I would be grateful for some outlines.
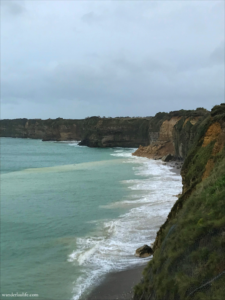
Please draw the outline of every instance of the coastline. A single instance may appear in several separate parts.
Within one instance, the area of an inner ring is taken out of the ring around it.
[[[139,265],[122,271],[108,273],[104,279],[99,285],[94,288],[88,296],[80,298],[82,300],[133,300],[133,292],[134,286],[140,282],[143,276],[142,274],[144,270],[148,263],[146,261],[143,265]],[[177,161],[163,162],[163,164],[169,167],[171,172],[175,173],[175,174],[180,176],[182,166],[183,162]],[[140,261],[142,260],[140,257]],[[151,159],[153,158],[148,158]]]

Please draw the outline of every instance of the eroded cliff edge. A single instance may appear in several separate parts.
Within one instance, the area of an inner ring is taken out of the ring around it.
[[[210,115],[201,118],[187,130],[185,129],[187,122],[179,120],[174,127],[173,135],[176,139],[174,145],[175,153],[187,152],[181,172],[183,184],[183,192],[173,207],[167,219],[158,232],[154,245],[154,253],[153,257],[144,270],[143,279],[135,288],[134,300],[156,300],[209,299],[222,300],[225,296],[225,103],[213,108]],[[182,148],[178,141],[183,139],[183,135],[177,136],[184,128],[188,135],[193,139],[187,149]]]

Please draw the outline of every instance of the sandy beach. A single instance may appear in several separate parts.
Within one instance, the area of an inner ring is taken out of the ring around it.
[[[83,300],[117,300],[115,299],[122,300],[131,300],[133,295],[133,287],[138,283],[139,283],[142,277],[142,273],[147,263],[146,261],[146,264],[137,267],[122,271],[108,274],[104,281],[103,280],[102,284],[95,288],[88,297]]]

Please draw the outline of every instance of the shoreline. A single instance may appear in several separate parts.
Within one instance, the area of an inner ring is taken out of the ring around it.
[[[168,162],[164,162],[164,164],[171,168],[171,171],[177,175],[181,176],[181,170],[183,163],[184,162],[176,161],[170,161]]]
[[[133,297],[133,289],[135,285],[139,283],[142,277],[142,273],[147,264],[148,263],[128,269],[121,271],[108,273],[105,278],[100,285],[96,286],[89,295],[80,300],[117,300],[115,299],[122,300],[131,300]]]
[[[129,268],[122,271],[108,273],[100,284],[95,287],[86,297],[81,297],[81,300],[133,300],[133,292],[134,286],[140,282],[143,276],[142,273],[145,268],[150,260],[143,264],[135,267]],[[177,161],[161,162],[165,165],[169,167],[171,172],[175,173],[177,175],[181,176],[181,169],[183,162]],[[140,257],[140,262],[142,259]],[[148,158],[151,159],[153,158]]]

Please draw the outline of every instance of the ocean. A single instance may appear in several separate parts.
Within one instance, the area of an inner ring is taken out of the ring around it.
[[[0,294],[20,294],[24,293],[38,295],[38,299],[82,300],[95,286],[99,284],[108,273],[125,269],[147,263],[150,258],[141,259],[134,256],[135,250],[142,245],[153,243],[158,229],[162,225],[182,188],[181,177],[171,171],[170,167],[158,161],[132,156],[136,149],[120,148],[91,148],[78,146],[78,142],[42,142],[41,140],[1,138],[1,290]],[[19,299],[28,299],[25,295]]]

